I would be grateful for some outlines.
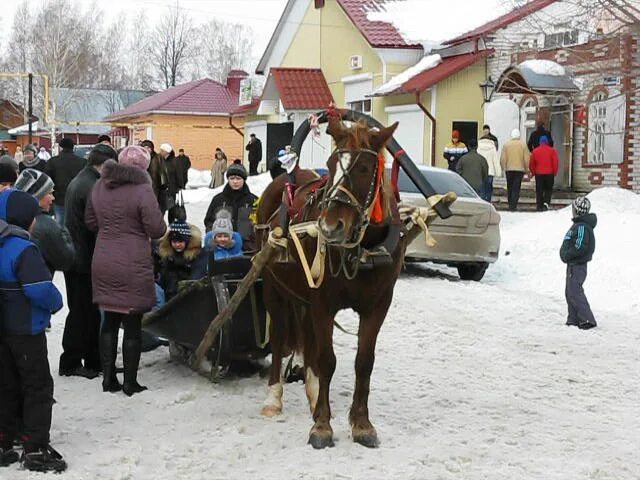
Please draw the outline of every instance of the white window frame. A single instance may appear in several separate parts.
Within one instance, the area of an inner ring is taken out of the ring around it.
[[[349,109],[369,115],[371,115],[372,109],[372,100],[371,98],[365,99],[352,102],[349,102],[347,105]]]
[[[601,165],[605,163],[606,148],[605,150],[606,136],[607,103],[608,95],[605,91],[598,91],[593,96],[589,105],[588,138],[588,148],[587,163],[593,165]]]

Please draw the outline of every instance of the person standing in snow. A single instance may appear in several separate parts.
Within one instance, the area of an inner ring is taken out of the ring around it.
[[[587,264],[591,260],[595,250],[595,240],[594,229],[597,223],[597,216],[590,212],[591,204],[587,197],[582,196],[575,199],[572,205],[572,220],[573,224],[565,236],[560,251],[560,258],[567,266],[565,295],[568,307],[568,315],[566,325],[575,326],[584,330],[594,328],[597,324],[584,291],[583,287],[587,274]]]
[[[49,160],[46,165],[44,171],[52,180],[55,186],[54,197],[55,195],[54,208],[55,218],[59,225],[64,226],[64,215],[65,197],[67,188],[72,179],[86,166],[86,160],[74,154],[74,142],[69,138],[63,138],[59,144],[61,149],[60,153]]]
[[[176,158],[176,167],[182,183],[184,189],[188,182],[188,173],[191,166],[191,162],[189,156],[186,155],[184,149],[181,148],[177,157]]]
[[[530,154],[526,144],[520,138],[521,134],[519,129],[514,129],[511,134],[511,139],[503,145],[500,162],[502,169],[505,173],[507,182],[507,188],[509,211],[516,211],[520,195],[521,185],[525,173],[529,168]]]
[[[485,183],[488,176],[488,165],[486,159],[476,151],[477,147],[477,140],[471,138],[468,143],[469,152],[461,157],[457,165],[457,171],[478,194],[481,195]]]
[[[36,199],[28,193],[13,189],[0,193],[0,277],[0,467],[20,461],[27,470],[44,472],[51,471],[62,472],[67,466],[61,455],[50,446],[50,433],[52,414],[54,384],[51,376],[48,358],[46,331],[52,314],[63,308],[62,297],[52,281],[51,275],[38,249],[30,239],[29,232],[34,228],[40,208]],[[14,442],[20,438],[23,446],[22,457],[14,448]]]
[[[59,373],[90,378],[97,376],[97,372],[102,370],[99,348],[100,313],[98,307],[93,301],[91,270],[91,263],[96,241],[96,234],[88,229],[85,220],[86,205],[94,185],[99,179],[104,164],[108,159],[117,160],[117,153],[111,146],[101,143],[93,148],[87,157],[87,165],[68,185],[65,201],[65,225],[68,229],[73,240],[76,254],[72,267],[64,272],[68,309],[62,341],[63,350],[59,360]]]
[[[502,177],[502,171],[496,147],[497,140],[494,142],[489,136],[484,136],[478,142],[478,146],[477,153],[484,157],[488,165],[488,174],[483,186],[481,193],[481,197],[487,202],[491,202],[493,193],[493,183],[494,177]]]
[[[250,141],[246,146],[245,150],[249,152],[248,157],[250,168],[249,175],[257,175],[258,173],[257,169],[258,165],[262,159],[262,143],[253,132],[250,136]]]
[[[443,156],[448,162],[448,169],[455,172],[457,171],[457,164],[460,158],[468,152],[467,146],[460,140],[460,134],[458,130],[453,130],[451,142],[446,145],[444,149]]]
[[[155,148],[154,143],[150,140],[143,140],[140,145],[147,150],[150,156],[150,162],[148,170],[152,183],[152,185],[159,207],[163,214],[168,210],[168,190],[169,184],[167,171],[165,163],[163,159],[159,154],[155,152]]]
[[[213,163],[211,169],[211,180],[209,188],[214,189],[224,184],[224,177],[228,164],[227,157],[225,153],[218,147],[215,151]]]
[[[550,207],[555,177],[558,171],[559,159],[558,152],[550,144],[549,138],[543,135],[540,139],[539,146],[535,148],[531,154],[529,167],[531,175],[535,177],[536,187],[536,201],[537,211],[547,211]]]
[[[88,228],[98,234],[92,262],[93,299],[105,313],[100,334],[100,346],[103,374],[103,392],[114,392],[122,390],[128,397],[147,389],[138,383],[137,376],[142,345],[141,336],[141,316],[156,304],[156,296],[151,245],[150,239],[160,239],[165,233],[167,228],[162,213],[157,204],[148,172],[150,156],[146,149],[136,146],[130,146],[123,149],[118,157],[119,163],[108,159],[103,166],[101,178],[94,186],[86,208],[85,219]],[[124,382],[121,386],[116,376],[115,366],[120,325],[125,328],[122,349],[124,368]]]

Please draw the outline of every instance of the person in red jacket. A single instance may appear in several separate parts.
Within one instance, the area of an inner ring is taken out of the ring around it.
[[[552,195],[555,176],[558,171],[559,158],[558,153],[550,144],[550,139],[546,136],[541,136],[539,146],[534,149],[531,155],[529,168],[532,176],[535,176],[536,186],[536,205],[538,211],[544,211],[549,209]]]

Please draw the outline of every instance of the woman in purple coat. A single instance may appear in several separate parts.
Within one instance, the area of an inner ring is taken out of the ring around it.
[[[126,395],[131,396],[146,389],[136,381],[141,349],[141,316],[156,304],[152,255],[150,240],[162,237],[166,231],[166,225],[154,194],[150,178],[147,171],[151,159],[144,147],[130,146],[122,150],[118,158],[119,164],[112,160],[105,161],[100,180],[94,186],[86,210],[86,222],[89,229],[97,232],[96,245],[92,261],[93,300],[106,313],[100,334],[100,345],[103,374],[103,392],[114,392],[123,390]],[[123,345],[124,381],[121,386],[115,374],[115,362],[117,353],[118,331],[122,324],[124,331]]]

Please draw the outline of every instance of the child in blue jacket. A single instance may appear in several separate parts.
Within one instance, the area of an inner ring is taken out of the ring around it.
[[[568,305],[568,316],[566,325],[575,326],[584,330],[596,327],[597,324],[583,289],[583,285],[587,275],[587,264],[592,258],[595,248],[595,240],[594,229],[597,223],[597,216],[590,212],[591,203],[587,197],[582,196],[575,199],[572,206],[573,224],[565,236],[560,251],[561,260],[567,264],[565,297]]]
[[[28,193],[10,189],[0,193],[0,466],[5,466],[20,460],[24,468],[37,471],[62,471],[67,468],[64,460],[49,444],[53,399],[53,381],[50,372],[45,331],[49,323],[51,315],[63,307],[61,295],[53,283],[51,275],[38,249],[29,237],[40,209],[36,199]],[[17,434],[20,412],[22,412],[22,431],[20,440],[24,446],[21,458],[13,447]]]
[[[218,212],[211,231],[206,234],[205,239],[205,248],[213,252],[215,261],[227,258],[242,256],[242,250],[243,242],[242,237],[238,232],[234,232],[231,216],[229,212],[223,209]]]

